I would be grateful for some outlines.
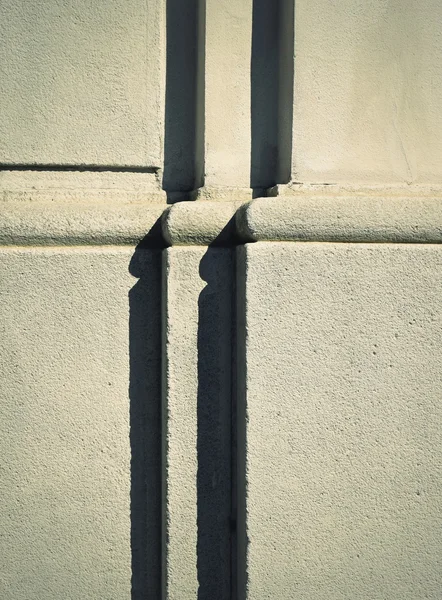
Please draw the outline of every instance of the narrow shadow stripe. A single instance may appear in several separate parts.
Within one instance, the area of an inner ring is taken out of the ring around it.
[[[204,105],[201,95],[201,88],[205,82],[201,81],[204,59],[204,0],[167,0],[167,44],[165,126],[163,189],[169,193],[190,191],[201,185],[202,169],[201,119],[204,112]]]

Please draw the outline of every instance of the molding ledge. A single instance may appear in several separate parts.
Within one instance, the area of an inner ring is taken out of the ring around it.
[[[146,240],[159,245],[152,230],[166,206],[166,194],[160,186],[158,169],[139,170],[135,168],[118,170],[105,167],[94,169],[61,167],[57,169],[46,167],[0,169],[0,245],[11,245],[133,245]]]
[[[129,203],[123,201],[103,203],[70,202],[65,205],[46,202],[8,202],[0,204],[0,245],[67,245],[135,245],[142,241],[161,244],[161,238],[155,231],[154,227],[164,210],[164,204],[143,202]]]
[[[191,201],[177,203],[173,205],[164,212],[162,219],[162,233],[167,245],[227,245],[235,242],[235,214],[240,202],[218,202]]]
[[[355,196],[309,195],[299,194],[295,195],[256,199],[242,206],[238,211],[236,217],[236,224],[239,236],[244,241],[250,242],[265,241],[296,241],[374,243],[442,243],[442,197],[379,196],[359,195]]]
[[[392,196],[303,194],[256,199],[243,204],[241,197],[235,201],[188,201],[169,205],[159,202],[153,202],[147,197],[140,201],[117,193],[111,197],[91,199],[87,200],[57,199],[33,200],[8,197],[0,203],[0,245],[136,245],[140,243],[157,247],[177,245],[232,245],[248,242],[271,241],[381,243],[442,243],[442,196]]]

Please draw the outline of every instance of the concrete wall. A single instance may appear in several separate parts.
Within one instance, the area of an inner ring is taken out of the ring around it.
[[[0,47],[1,65],[0,162],[4,164],[92,165],[160,167],[162,163],[162,140],[164,105],[164,25],[162,0],[145,2],[138,0],[108,0],[95,4],[82,0],[73,3],[54,0],[19,2],[5,0],[0,9]]]
[[[442,71],[440,60],[442,49],[439,27],[442,17],[442,4],[436,0],[412,0],[405,2],[398,0],[342,1],[338,7],[326,0],[302,1],[296,3],[295,52],[295,91],[293,177],[297,180],[324,183],[346,182],[435,183],[440,182],[442,142],[440,132]]]
[[[262,600],[268,598],[420,600],[440,597],[439,541],[436,524],[440,491],[441,305],[442,165],[440,3],[435,0],[342,2],[275,0],[188,0],[78,2],[3,2],[0,7],[0,443],[1,447],[0,596],[8,600],[67,599]]]
[[[242,582],[240,597],[290,599],[298,596],[305,599],[378,598],[438,598],[440,594],[440,538],[438,533],[441,454],[440,450],[441,336],[442,320],[440,299],[442,256],[440,246],[329,243],[263,242],[239,248],[238,255],[244,291],[243,360],[246,365],[239,402],[242,406],[240,468],[245,497],[240,564],[248,579]]]
[[[138,251],[136,258],[131,248],[50,248],[3,248],[1,254],[1,350],[2,362],[1,393],[2,401],[1,436],[2,475],[1,546],[1,597],[27,600],[45,598],[131,598],[131,580],[136,597],[160,595],[160,489],[161,485],[160,466],[160,256],[154,251]]]

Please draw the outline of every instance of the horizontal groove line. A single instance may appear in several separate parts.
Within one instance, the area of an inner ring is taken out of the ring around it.
[[[48,172],[52,171],[63,172],[105,172],[128,173],[137,173],[158,174],[161,168],[157,167],[127,166],[103,165],[90,165],[36,164],[22,165],[24,164],[2,164],[0,166],[0,171],[27,171]]]

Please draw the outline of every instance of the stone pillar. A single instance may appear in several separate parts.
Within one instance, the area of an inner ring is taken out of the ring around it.
[[[251,142],[250,119],[250,79],[252,16],[252,0],[207,0],[206,5],[205,78],[205,187],[212,188],[250,188],[250,152]],[[245,199],[251,198],[246,195]]]
[[[232,500],[231,407],[232,381],[231,377],[232,311],[232,251],[227,248],[208,248],[203,246],[171,247],[164,250],[163,275],[163,339],[164,349],[163,384],[163,598],[169,600],[212,598],[216,600],[229,600],[231,591],[231,504]]]

